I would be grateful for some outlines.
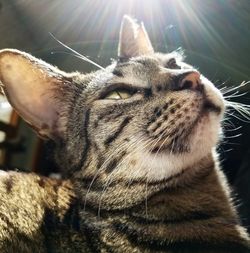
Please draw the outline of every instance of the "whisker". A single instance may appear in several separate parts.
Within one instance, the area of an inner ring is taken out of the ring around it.
[[[228,114],[244,122],[249,122],[250,120],[250,105],[248,105],[241,103],[229,101],[226,101],[226,106],[230,109],[235,109],[236,111],[239,115],[238,118],[236,115],[232,114],[229,114],[226,110],[226,114]],[[247,121],[243,120],[246,119]]]
[[[98,64],[91,60],[85,56],[79,53],[65,44],[59,40],[51,33],[49,33],[51,37],[55,40],[61,45],[69,50],[75,54],[75,56],[87,62],[88,62],[97,67],[104,70],[106,68],[104,68]]]
[[[239,91],[235,92],[234,94],[226,96],[224,96],[225,99],[229,99],[234,98],[245,96],[247,93],[248,92],[240,93],[239,95]]]
[[[64,51],[52,51],[49,53],[53,55],[54,54],[64,54],[72,56],[77,57],[77,55],[73,53]]]
[[[238,86],[227,88],[229,89],[225,92],[222,92],[223,94],[224,95],[228,93],[232,92],[236,90],[238,90],[243,87],[249,84],[250,84],[250,81],[244,81]]]
[[[240,134],[235,135],[231,136],[227,136],[226,139],[231,139],[236,138],[242,136],[241,132]]]
[[[147,219],[148,215],[148,176],[146,173],[146,184],[145,188],[146,186],[145,193],[145,214]]]
[[[243,127],[242,126],[236,127],[238,128],[230,129],[226,129],[224,125],[224,131],[229,132],[231,132],[239,130]]]
[[[141,170],[146,162],[144,159],[142,163],[141,163],[139,168],[137,168],[136,173],[133,174],[133,177],[131,175],[131,179],[127,182],[126,187],[127,190],[128,188],[131,184],[133,181],[132,177],[133,178],[139,174]],[[148,176],[146,173],[146,180],[145,184],[146,182],[145,191],[145,209],[146,217],[148,214],[148,209],[147,198],[148,192],[147,194],[148,190]],[[149,149],[149,153],[150,152],[154,149],[156,144],[153,144],[154,140],[151,140],[149,141],[143,146],[141,150],[146,150],[144,149],[150,145],[151,146],[153,146]],[[126,204],[126,200],[127,192],[126,190],[125,197],[125,202]]]
[[[104,196],[105,195],[108,188],[112,182],[112,178],[117,171],[115,170],[111,172],[106,180],[106,183],[104,184],[102,192],[99,199],[98,212],[98,217],[100,217],[101,207],[102,200]],[[136,147],[133,151],[133,154],[141,148],[138,144],[143,141],[142,140],[142,139],[140,140],[136,140],[132,143],[130,144],[128,149],[133,148],[134,145],[136,145]],[[119,164],[119,166],[123,165],[126,161],[127,162],[129,156],[132,155],[132,153],[129,153],[129,154],[125,156]],[[126,195],[125,196],[126,198]]]
[[[155,148],[158,143],[166,133],[168,129],[164,129],[166,130],[164,131],[163,132],[156,140],[152,140],[152,143],[149,143],[153,145],[152,146],[149,150],[149,152],[152,152]],[[158,150],[154,156],[152,160],[153,162],[154,160],[155,159],[158,152],[159,152],[159,148]],[[130,187],[128,186],[132,183],[132,179],[128,182],[127,187]],[[142,167],[144,164],[143,162],[140,166],[141,169]],[[140,169],[138,169],[136,174],[138,174],[140,170]],[[148,177],[145,178],[148,179]]]
[[[137,148],[133,149],[133,153],[130,153],[123,158],[123,159],[119,164],[121,168],[121,164],[122,165],[128,161],[130,156],[134,155],[137,151],[142,152],[147,146],[152,145],[153,141],[154,140],[150,140],[146,141],[142,147],[138,144],[145,140],[141,138],[141,139],[136,141],[136,139],[130,146],[132,149],[135,144]],[[98,207],[99,214],[100,216],[101,201],[109,186],[112,182],[112,177],[116,172],[117,171],[113,171],[109,176],[103,190],[102,195],[99,202],[99,209]],[[126,190],[133,181],[134,176],[135,176],[140,173],[140,168],[142,168],[142,163],[139,168],[138,167],[134,174],[130,176],[130,180],[128,182],[124,191],[125,193],[124,200],[125,198],[125,204],[126,206],[126,202],[127,190]]]
[[[165,131],[155,140],[153,140],[149,143],[153,145],[152,146],[149,150],[150,153],[155,148],[158,143],[162,138],[166,131]],[[146,175],[146,181],[145,198],[145,205],[146,211],[145,209],[146,215],[147,216],[148,214],[148,209],[147,198],[148,192],[147,194],[148,190],[148,175]],[[140,168],[137,168],[137,172],[136,175],[140,173],[140,170],[143,166],[145,162],[145,160],[140,166]],[[130,179],[127,184],[126,189],[131,185],[132,181],[132,179]],[[155,154],[152,160],[154,160],[156,158],[156,154]],[[158,149],[157,154],[159,150],[160,149]],[[146,147],[145,145],[144,148]],[[126,194],[127,196],[127,193]],[[126,198],[125,199],[126,201]]]
[[[84,206],[84,210],[86,209],[87,199],[87,197],[90,192],[92,186],[94,182],[97,178],[98,175],[104,171],[106,167],[105,167],[108,163],[115,155],[119,155],[119,151],[120,153],[124,147],[125,146],[127,145],[125,143],[119,147],[116,151],[116,153],[114,153],[110,154],[107,158],[103,163],[101,167],[96,171],[88,187],[87,191],[85,195]]]

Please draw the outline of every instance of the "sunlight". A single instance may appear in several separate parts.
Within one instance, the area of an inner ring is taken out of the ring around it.
[[[143,21],[153,43],[157,50],[163,51],[174,50],[181,47],[187,52],[198,57],[203,57],[210,58],[210,60],[219,62],[223,59],[227,59],[222,64],[235,73],[247,77],[244,73],[248,72],[247,64],[241,64],[241,59],[236,49],[237,45],[234,41],[241,41],[240,45],[245,45],[244,38],[240,34],[246,33],[247,26],[242,25],[244,20],[248,21],[248,14],[243,8],[241,12],[234,7],[241,4],[230,0],[226,1],[176,0],[160,0],[154,1],[132,0],[122,0],[118,1],[114,0],[101,1],[93,0],[86,0],[62,1],[55,0],[48,5],[39,1],[40,15],[31,8],[27,8],[28,2],[23,1],[18,4],[31,11],[28,14],[31,20],[36,20],[30,27],[39,27],[38,24],[43,28],[39,30],[39,41],[40,43],[40,37],[46,37],[46,40],[41,40],[43,49],[47,49],[57,47],[48,34],[51,33],[57,38],[69,46],[75,46],[79,49],[89,45],[94,45],[96,57],[102,57],[106,55],[107,45],[112,45],[114,49],[118,40],[119,29],[124,13]],[[233,34],[240,35],[237,37],[233,36]],[[43,36],[40,35],[43,31]]]

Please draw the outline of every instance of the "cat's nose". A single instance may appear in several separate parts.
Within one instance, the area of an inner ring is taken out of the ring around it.
[[[178,75],[175,80],[174,89],[179,90],[189,89],[196,90],[200,91],[202,89],[202,85],[200,77],[200,73],[197,71],[188,71],[190,72],[183,73]]]

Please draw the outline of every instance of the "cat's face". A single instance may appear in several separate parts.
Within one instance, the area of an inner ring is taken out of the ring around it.
[[[114,64],[98,75],[97,79],[90,82],[96,87],[88,87],[93,90],[90,98],[89,109],[88,134],[92,156],[98,170],[102,170],[115,176],[129,179],[134,178],[146,178],[150,181],[159,180],[169,177],[192,165],[210,153],[212,149],[217,143],[220,126],[221,116],[224,110],[223,98],[218,90],[206,79],[190,66],[182,62],[180,57],[175,54],[154,54],[149,56],[136,57],[122,63]],[[90,172],[86,170],[86,175]]]
[[[39,79],[43,88],[45,83],[61,84],[60,89],[56,95],[43,95],[47,92],[42,91],[40,95],[45,99],[38,105],[40,111],[34,116],[26,111],[35,111],[34,105],[36,100],[27,102],[32,105],[23,112],[20,108],[21,100],[28,101],[26,97],[12,99],[12,83],[19,82],[18,77],[6,76],[7,72],[13,70],[13,59],[8,63],[7,59],[2,58],[0,76],[2,83],[10,88],[5,88],[5,92],[21,115],[42,134],[49,136],[59,134],[61,141],[60,141],[58,158],[63,167],[69,170],[74,166],[74,170],[81,171],[81,176],[89,177],[94,175],[105,176],[110,175],[127,180],[142,178],[151,181],[161,180],[175,175],[188,168],[212,152],[217,142],[220,129],[220,121],[225,108],[222,96],[213,84],[192,67],[184,63],[178,53],[164,54],[152,53],[152,48],[146,33],[143,29],[139,38],[131,47],[127,41],[120,42],[120,55],[124,60],[113,64],[105,69],[89,75],[74,74],[66,76],[50,67],[39,62],[32,66],[33,70],[41,67],[44,72],[49,69],[50,75],[38,74],[40,78],[26,78],[29,85]],[[125,36],[129,31],[123,27],[121,37]],[[39,115],[47,114],[42,123]],[[51,97],[56,97],[56,102],[50,102]],[[35,95],[38,89],[34,89],[31,93]],[[35,61],[33,57],[28,65]],[[22,69],[27,72],[28,66]],[[132,26],[134,21],[130,20]]]

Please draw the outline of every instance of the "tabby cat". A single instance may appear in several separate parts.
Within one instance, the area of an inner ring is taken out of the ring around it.
[[[0,253],[24,253],[137,252],[162,252],[181,253],[210,252],[231,253],[250,252],[248,236],[245,229],[240,224],[225,177],[219,166],[215,149],[220,133],[220,124],[225,108],[225,102],[219,90],[193,67],[183,62],[181,56],[174,52],[167,54],[155,53],[142,23],[138,24],[131,18],[125,15],[121,28],[118,54],[119,60],[105,68],[89,74],[73,73],[67,74],[46,63],[20,51],[7,49],[0,51],[0,79],[2,88],[9,101],[22,118],[35,129],[40,136],[53,140],[56,144],[55,157],[62,171],[63,180],[47,178],[32,173],[0,172]]]

